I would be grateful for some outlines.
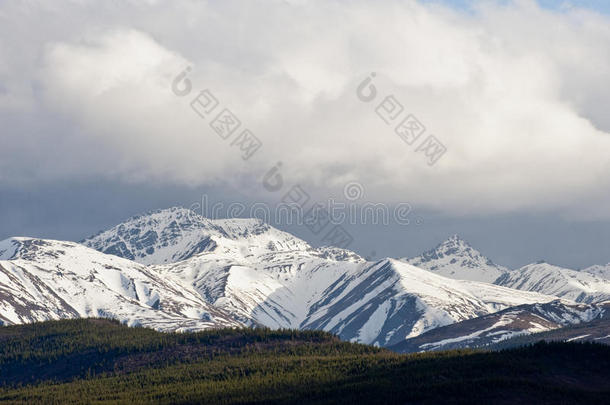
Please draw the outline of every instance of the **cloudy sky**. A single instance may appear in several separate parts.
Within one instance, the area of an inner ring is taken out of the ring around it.
[[[352,248],[369,257],[414,255],[457,232],[493,259],[512,268],[539,259],[575,268],[610,261],[610,91],[610,7],[601,1],[305,1],[156,1],[96,2],[78,1],[3,1],[0,6],[0,238],[19,235],[78,240],[142,211],[178,205],[191,207],[205,195],[211,202],[276,203],[291,186],[300,185],[313,200],[412,206],[410,224],[346,224],[355,238]],[[209,126],[215,115],[226,107],[241,124],[226,141]],[[410,144],[396,134],[395,128],[410,115],[426,130]],[[213,115],[199,116],[190,105],[205,90],[218,103]],[[263,145],[245,161],[237,139],[247,128]],[[260,181],[280,161],[283,190],[269,191]],[[430,135],[447,150],[432,166],[424,147]],[[317,245],[320,238],[299,227],[284,227]],[[357,199],[345,194],[346,185],[358,185]]]

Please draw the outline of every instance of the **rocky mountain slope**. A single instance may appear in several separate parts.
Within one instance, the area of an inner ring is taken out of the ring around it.
[[[584,303],[597,303],[610,300],[610,280],[587,272],[566,269],[543,262],[528,265],[516,270],[506,273],[496,280],[495,284],[519,290],[532,291]]]
[[[116,318],[130,325],[143,325],[162,330],[195,330],[221,326],[241,326],[230,315],[210,305],[195,292],[174,280],[168,279],[140,264],[118,257],[101,253],[76,243],[26,238],[12,238],[2,242],[2,254],[0,262],[0,321],[4,324],[17,324],[43,320],[99,316]]]
[[[549,303],[521,305],[503,310],[495,313],[437,328],[415,337],[407,339],[389,348],[399,352],[411,352],[467,348],[488,347],[516,336],[527,335],[577,325],[599,319],[604,319],[610,315],[610,304],[603,305],[569,304],[559,301],[554,301]]]
[[[610,345],[610,318],[607,311],[604,315],[590,321],[538,333],[519,335],[506,340],[501,341],[487,347],[493,350],[499,350],[524,346],[534,344],[543,340],[548,342],[552,341],[567,342],[581,342],[600,343]]]

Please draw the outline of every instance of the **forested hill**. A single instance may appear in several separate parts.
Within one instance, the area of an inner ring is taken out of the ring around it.
[[[129,328],[117,322],[101,319],[80,319],[47,322],[0,328],[0,402],[5,403],[222,403],[402,403],[432,404],[483,403],[507,404],[518,403],[555,404],[566,403],[606,404],[610,393],[610,347],[591,343],[538,343],[532,346],[496,352],[456,351],[401,355],[383,349],[344,342],[326,332],[258,329],[226,329],[192,333],[162,333],[142,328]]]

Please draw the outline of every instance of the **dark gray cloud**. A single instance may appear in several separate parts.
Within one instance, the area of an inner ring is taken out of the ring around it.
[[[412,224],[404,226],[392,221],[387,225],[360,224],[343,224],[355,241],[349,246],[362,255],[371,258],[414,256],[430,248],[456,232],[499,264],[511,267],[517,267],[539,260],[573,268],[580,268],[595,264],[610,262],[610,254],[607,248],[610,237],[610,223],[606,221],[585,222],[565,220],[552,215],[531,215],[523,214],[465,217],[448,216],[413,207]],[[0,202],[0,239],[18,235],[65,240],[80,240],[117,224],[131,216],[162,208],[174,206],[193,207],[202,200],[202,195],[207,196],[210,207],[221,202],[225,208],[236,201],[250,207],[255,203],[238,190],[223,188],[207,188],[164,185],[126,184],[101,181],[88,182],[55,182],[26,187],[4,187]],[[304,225],[287,225],[284,220],[273,224],[316,245],[322,245],[322,234],[315,235]]]

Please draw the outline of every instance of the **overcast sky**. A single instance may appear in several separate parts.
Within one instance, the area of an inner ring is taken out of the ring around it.
[[[0,238],[21,235],[77,240],[142,211],[176,205],[191,206],[205,194],[213,201],[276,202],[285,191],[271,192],[260,181],[278,161],[285,188],[299,183],[315,201],[346,200],[345,185],[358,183],[357,203],[407,204],[413,208],[411,225],[350,225],[356,251],[366,256],[412,256],[457,232],[497,262],[514,267],[539,259],[574,268],[610,261],[610,113],[610,19],[606,2],[492,1],[138,1],[120,2],[56,1],[2,1],[0,9]],[[205,88],[218,102],[216,113],[227,107],[242,124],[226,141],[209,126],[214,116],[199,117],[189,105]],[[395,133],[396,125],[409,114],[426,128],[418,141],[409,144]],[[247,161],[234,140],[247,127],[263,144]],[[432,134],[447,150],[432,166],[420,145]],[[172,91],[172,82],[188,67],[189,93],[181,96]],[[401,106],[382,118],[377,107],[391,95]],[[317,245],[320,237],[290,226],[289,230]],[[373,78],[360,88],[376,94],[370,102],[357,95],[360,83]]]

